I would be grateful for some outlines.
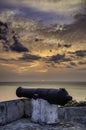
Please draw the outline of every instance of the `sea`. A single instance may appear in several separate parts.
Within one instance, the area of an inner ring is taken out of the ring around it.
[[[0,102],[12,100],[18,99],[18,97],[16,95],[16,89],[21,86],[21,87],[26,88],[55,88],[53,89],[65,88],[68,92],[73,98],[73,100],[80,101],[86,101],[86,82],[58,82],[52,81],[54,82],[50,81],[48,82],[42,81],[40,82],[0,82]]]

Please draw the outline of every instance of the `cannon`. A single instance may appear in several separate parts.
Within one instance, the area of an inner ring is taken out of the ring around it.
[[[32,89],[28,88],[30,89],[19,87],[18,87],[16,91],[16,95],[19,97],[24,97],[36,99],[40,98],[46,100],[51,104],[53,104],[62,105],[62,106],[66,104],[71,100],[72,100],[72,97],[70,96],[65,88],[55,89],[49,89],[45,88],[47,89],[43,88],[32,88],[34,89],[30,88]]]

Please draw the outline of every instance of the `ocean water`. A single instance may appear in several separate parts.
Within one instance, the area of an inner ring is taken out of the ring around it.
[[[56,88],[54,89],[58,88],[56,89],[61,88],[65,88],[73,98],[74,100],[81,101],[86,100],[86,82],[61,82],[63,83],[59,82],[61,83],[55,82],[4,82],[0,83],[0,102],[5,101],[17,99],[19,98],[16,96],[16,89],[20,86],[24,87],[25,88]]]

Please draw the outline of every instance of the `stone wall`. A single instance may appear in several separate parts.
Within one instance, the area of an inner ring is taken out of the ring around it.
[[[86,107],[62,107],[64,108],[59,108],[58,112],[60,121],[64,121],[65,120],[66,121],[75,122],[83,124],[86,124]]]
[[[12,100],[14,101],[1,102],[0,105],[0,125],[3,125],[16,120],[22,118],[24,115],[24,101],[22,100]]]
[[[31,101],[28,99],[23,99],[19,100],[15,100],[11,101],[3,102],[0,103],[0,125],[2,125],[6,124],[10,122],[12,122],[16,120],[20,119],[24,117],[26,117],[30,119],[32,111]],[[63,107],[59,107],[58,110],[58,117],[60,121],[66,121],[75,122],[86,124],[86,107],[69,107],[67,108]]]

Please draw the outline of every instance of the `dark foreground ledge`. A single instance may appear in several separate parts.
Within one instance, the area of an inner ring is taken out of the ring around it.
[[[15,100],[11,101],[3,102],[0,103],[0,130],[85,130],[86,128],[86,107],[71,107],[65,108],[67,107],[60,108],[60,107],[58,108],[59,120],[60,120],[59,123],[54,126],[55,125],[43,125],[43,124],[41,125],[33,123],[32,123],[30,118],[31,116],[32,108],[31,104],[31,100],[27,99],[22,99],[20,100]]]

